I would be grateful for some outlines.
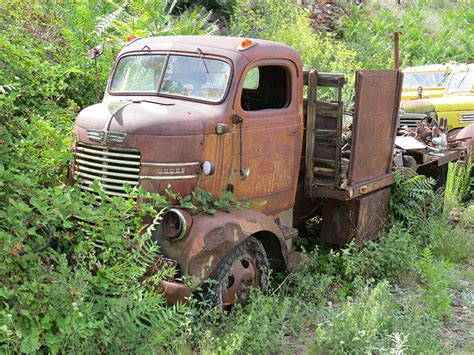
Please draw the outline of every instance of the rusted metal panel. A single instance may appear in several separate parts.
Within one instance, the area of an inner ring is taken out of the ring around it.
[[[387,224],[388,208],[390,193],[390,187],[386,187],[349,201],[343,201],[332,199],[325,199],[323,205],[323,212],[321,230],[321,240],[332,244],[343,245],[355,238],[356,243],[361,244],[365,241],[375,239],[385,228]]]
[[[308,73],[308,90],[306,123],[305,156],[305,194],[308,196],[312,196],[313,183],[314,179],[314,175],[313,171],[314,167],[313,157],[314,149],[314,132],[315,128],[316,106],[316,91],[317,75],[316,71],[313,70]]]
[[[362,195],[368,194],[374,191],[391,185],[394,181],[393,174],[387,174],[381,177],[360,183],[358,185],[350,186],[344,189],[330,188],[319,188],[315,190],[315,196],[322,198],[328,198],[335,199],[343,201],[347,201]]]
[[[295,198],[302,146],[303,124],[302,100],[301,96],[302,80],[300,64],[281,59],[269,59],[262,56],[262,59],[249,64],[242,72],[242,78],[252,67],[261,67],[276,66],[284,69],[289,84],[288,91],[288,103],[286,107],[253,110],[243,107],[242,100],[244,80],[239,80],[233,105],[234,112],[241,118],[240,122],[231,124],[232,140],[232,161],[230,174],[228,178],[229,183],[233,185],[235,198],[240,200],[243,196],[253,200],[267,201],[259,210],[268,215],[273,215],[279,212],[287,210],[293,206]],[[241,174],[241,168],[250,172],[246,177]]]
[[[192,276],[200,281],[205,280],[215,269],[224,256],[237,245],[249,236],[265,231],[265,236],[274,236],[272,243],[276,241],[282,253],[282,258],[286,266],[288,265],[287,256],[287,247],[282,232],[276,223],[269,216],[254,210],[240,210],[229,212],[220,211],[213,215],[200,213],[193,216],[193,224],[189,232],[183,239],[176,241],[171,241],[163,237],[158,229],[153,236],[160,246],[160,250],[166,258],[176,260],[182,273]]]
[[[356,75],[356,95],[354,119],[352,135],[352,143],[349,173],[349,185],[353,185],[390,173],[392,164],[392,157],[397,121],[402,79],[402,75],[399,71],[393,70],[374,71],[368,70],[366,71],[358,71]]]

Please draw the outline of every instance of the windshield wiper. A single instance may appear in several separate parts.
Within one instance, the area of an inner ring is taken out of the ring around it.
[[[176,104],[174,103],[166,103],[158,102],[149,100],[145,100],[139,99],[141,100],[128,100],[132,103],[141,103],[143,102],[155,104],[167,106],[171,106]]]
[[[202,60],[207,74],[210,80],[212,87],[214,87],[214,86],[211,75],[210,74],[207,64],[205,60],[205,57],[203,51],[199,48],[197,48],[197,51],[199,55]]]

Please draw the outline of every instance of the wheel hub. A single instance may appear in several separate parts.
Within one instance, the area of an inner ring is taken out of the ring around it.
[[[222,295],[223,307],[237,303],[248,304],[250,288],[259,286],[259,280],[260,272],[257,267],[256,258],[248,253],[235,260],[229,273],[227,279],[227,286]]]

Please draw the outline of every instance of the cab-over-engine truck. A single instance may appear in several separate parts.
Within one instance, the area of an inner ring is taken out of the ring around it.
[[[102,102],[80,111],[75,128],[75,160],[70,170],[70,178],[79,188],[89,191],[93,181],[98,179],[107,194],[127,196],[124,185],[141,186],[147,191],[164,194],[169,184],[174,192],[184,196],[201,188],[218,196],[222,190],[231,191],[236,200],[267,201],[258,208],[218,212],[214,214],[176,208],[169,209],[154,234],[163,258],[177,269],[177,276],[189,275],[201,282],[210,278],[215,280],[211,287],[217,303],[222,307],[247,300],[249,286],[266,288],[268,268],[291,270],[299,260],[298,253],[292,250],[292,241],[298,234],[298,225],[317,215],[322,216],[321,240],[340,245],[354,239],[358,242],[375,238],[385,226],[392,176],[392,159],[402,79],[402,74],[394,70],[356,72],[355,106],[350,132],[343,124],[342,89],[346,79],[342,75],[303,71],[302,62],[298,53],[288,46],[271,41],[225,37],[182,36],[133,39],[118,55]],[[160,284],[169,304],[184,299],[192,293],[187,285],[176,280],[167,280]]]

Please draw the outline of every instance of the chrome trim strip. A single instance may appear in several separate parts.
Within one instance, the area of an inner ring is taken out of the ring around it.
[[[127,135],[126,133],[116,132],[107,131],[87,130],[87,137],[91,140],[97,141],[103,143],[101,144],[105,144],[109,142],[122,143],[126,137]]]
[[[469,123],[474,122],[474,112],[467,112],[465,113],[457,115],[459,116],[459,118],[458,122],[461,123]]]
[[[176,175],[178,176],[139,176],[139,179],[142,180],[181,180],[197,178],[199,176],[195,175],[180,175],[182,176]]]
[[[92,160],[105,162],[112,163],[127,165],[139,166],[141,162],[137,161],[130,161],[124,160],[110,159],[102,157],[84,154],[76,152],[74,156],[85,158]]]
[[[137,179],[138,175],[124,174],[113,172],[111,172],[107,170],[98,170],[90,168],[89,168],[79,165],[77,169],[82,170],[89,172],[98,174],[100,176],[105,175],[110,176],[127,178],[132,179]],[[125,183],[125,180],[121,182]]]
[[[91,144],[87,144],[80,142],[78,142],[78,147],[82,147],[93,148],[103,150],[112,150],[128,152],[137,154],[138,155],[139,155],[139,151],[136,149],[130,148],[114,147],[97,145]]]
[[[100,155],[110,156],[127,158],[138,159],[139,159],[139,155],[137,154],[134,155],[130,154],[115,153],[107,151],[99,151],[92,149],[87,148],[80,146],[79,146],[75,149],[82,151]]]
[[[94,180],[104,181],[114,183],[123,184],[121,185],[128,184],[134,186],[140,184],[136,181],[129,181],[131,182],[121,180],[105,178],[106,177],[92,175],[78,171],[77,170],[76,175],[77,175]],[[137,177],[138,176],[133,177],[136,179]]]
[[[118,196],[125,197],[131,197],[128,194],[124,193],[120,193],[109,191],[104,191],[106,195]],[[93,189],[83,185],[79,184],[79,188],[83,190],[86,190],[92,192],[96,192]]]
[[[76,159],[77,162],[81,164],[87,165],[104,169],[110,169],[123,171],[134,172],[140,172],[140,169],[138,168],[121,167],[120,165],[105,165],[91,162],[80,159]]]
[[[200,164],[199,162],[195,162],[175,163],[162,163],[146,162],[142,162],[141,164],[142,166],[161,167],[184,167],[199,166]]]
[[[118,186],[120,185],[111,185],[105,184],[100,182],[100,185],[105,189],[117,190],[122,191],[124,192],[123,185],[125,185],[125,184]],[[93,184],[94,181],[90,180],[85,180],[83,179],[78,182],[81,184],[85,184],[89,185]]]

